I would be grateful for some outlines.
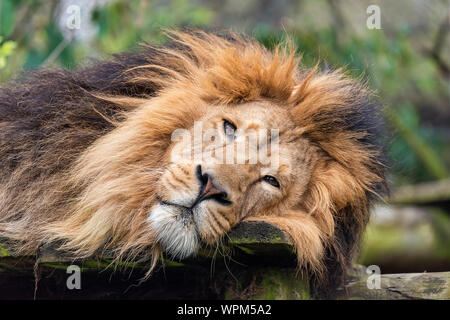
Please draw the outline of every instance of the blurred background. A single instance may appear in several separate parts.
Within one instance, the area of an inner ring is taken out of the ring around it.
[[[437,271],[450,271],[450,53],[449,0],[399,0],[395,1],[337,0],[199,0],[195,1],[179,0],[0,0],[0,83],[4,83],[22,71],[37,68],[58,66],[71,69],[86,63],[88,57],[107,58],[111,54],[127,50],[136,50],[139,43],[163,44],[165,39],[161,32],[162,28],[196,27],[208,30],[230,29],[254,36],[267,47],[272,47],[289,35],[296,43],[306,65],[313,66],[318,60],[332,67],[345,66],[354,77],[363,75],[377,92],[379,101],[386,107],[386,143],[389,154],[388,176],[392,194],[390,199],[376,206],[365,236],[358,262],[365,265],[379,265],[382,273]]]

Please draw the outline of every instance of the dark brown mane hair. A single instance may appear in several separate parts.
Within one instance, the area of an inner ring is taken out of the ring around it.
[[[83,257],[106,248],[114,248],[118,256],[131,258],[156,248],[150,245],[152,235],[145,235],[137,218],[123,226],[120,214],[111,218],[111,229],[89,242],[76,241],[76,236],[96,213],[71,209],[73,203],[82,199],[93,182],[103,177],[100,171],[107,160],[98,163],[89,173],[84,163],[77,158],[96,141],[109,133],[126,120],[128,114],[150,99],[171,93],[177,97],[195,95],[206,102],[227,104],[266,99],[292,106],[292,116],[304,135],[321,150],[324,159],[318,164],[311,181],[305,206],[327,233],[322,273],[310,275],[315,297],[328,297],[337,287],[342,285],[343,277],[358,247],[362,233],[368,221],[370,205],[374,196],[385,189],[382,154],[379,142],[380,115],[378,106],[372,101],[365,83],[349,79],[342,70],[320,72],[317,67],[309,69],[301,65],[293,46],[279,46],[273,53],[252,40],[230,33],[215,35],[198,31],[169,33],[170,42],[166,47],[143,46],[139,51],[114,55],[110,61],[93,61],[89,66],[72,71],[55,69],[49,70],[28,71],[0,89],[0,237],[6,238],[16,253],[31,254],[48,241],[61,240],[59,236],[49,236],[43,231],[64,230],[58,223],[64,218],[72,229],[66,229],[69,243],[76,245],[75,256]],[[157,156],[165,145],[171,126],[166,125],[153,151]],[[138,208],[136,199],[127,199],[138,217],[143,218],[146,203]],[[120,194],[105,195],[105,202],[112,204],[119,200]],[[110,230],[115,230],[119,236],[114,237]]]

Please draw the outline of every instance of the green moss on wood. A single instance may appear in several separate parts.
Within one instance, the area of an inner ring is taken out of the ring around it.
[[[279,228],[273,225],[263,222],[244,222],[235,227],[229,234],[230,243],[240,245],[238,244],[261,243],[272,243],[270,244],[288,243],[285,233]]]
[[[275,268],[262,268],[253,271],[251,275],[244,274],[239,277],[238,281],[232,283],[225,293],[225,299],[230,300],[236,299],[255,300],[306,300],[310,298],[308,281],[300,276],[293,269]],[[249,283],[248,281],[249,276],[251,280]]]
[[[270,269],[263,276],[264,278],[262,282],[263,288],[263,293],[260,295],[255,297],[255,299],[280,300],[306,300],[310,299],[308,282],[291,272],[287,273],[282,270]]]
[[[252,255],[256,254],[255,253],[254,250],[253,250],[241,245],[236,245],[234,246],[238,248],[247,254]]]
[[[11,256],[11,255],[8,249],[1,244],[0,245],[0,257],[6,257]]]
[[[170,267],[184,267],[185,265],[186,264],[175,261],[169,260],[164,260],[164,262],[165,266]]]

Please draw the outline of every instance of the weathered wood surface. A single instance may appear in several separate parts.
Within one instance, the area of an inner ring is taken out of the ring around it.
[[[179,262],[166,260],[163,267],[159,267],[148,281],[137,285],[147,269],[149,264],[141,263],[121,263],[114,265],[108,257],[98,258],[82,261],[72,261],[50,248],[43,249],[37,266],[35,257],[12,257],[6,247],[0,247],[0,299],[28,298],[33,299],[35,289],[37,299],[55,298],[74,299],[82,298],[95,299],[139,298],[144,299],[279,299],[310,299],[308,281],[297,272],[295,255],[289,242],[289,238],[280,228],[261,222],[247,222],[241,224],[230,233],[228,243],[218,250],[202,250],[198,257]],[[381,275],[381,289],[368,289],[367,282],[369,276],[361,266],[350,273],[345,287],[339,294],[339,299],[449,299],[450,272],[411,274],[391,274]],[[81,266],[83,283],[82,290],[70,290],[66,289],[67,267],[70,263]]]
[[[380,274],[379,286],[375,285],[373,274],[367,274],[364,267],[358,265],[359,272],[348,274],[345,286],[340,292],[340,299],[359,300],[420,300],[424,299],[431,300],[450,300],[450,272],[418,273],[392,274]]]

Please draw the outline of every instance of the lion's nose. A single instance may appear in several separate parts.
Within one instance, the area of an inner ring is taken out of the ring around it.
[[[206,173],[202,173],[201,165],[198,165],[196,172],[197,177],[199,180],[201,185],[199,194],[193,206],[194,206],[203,201],[209,199],[213,199],[220,203],[224,205],[228,205],[232,203],[227,199],[228,196],[226,192],[220,189],[214,185],[212,177]]]

